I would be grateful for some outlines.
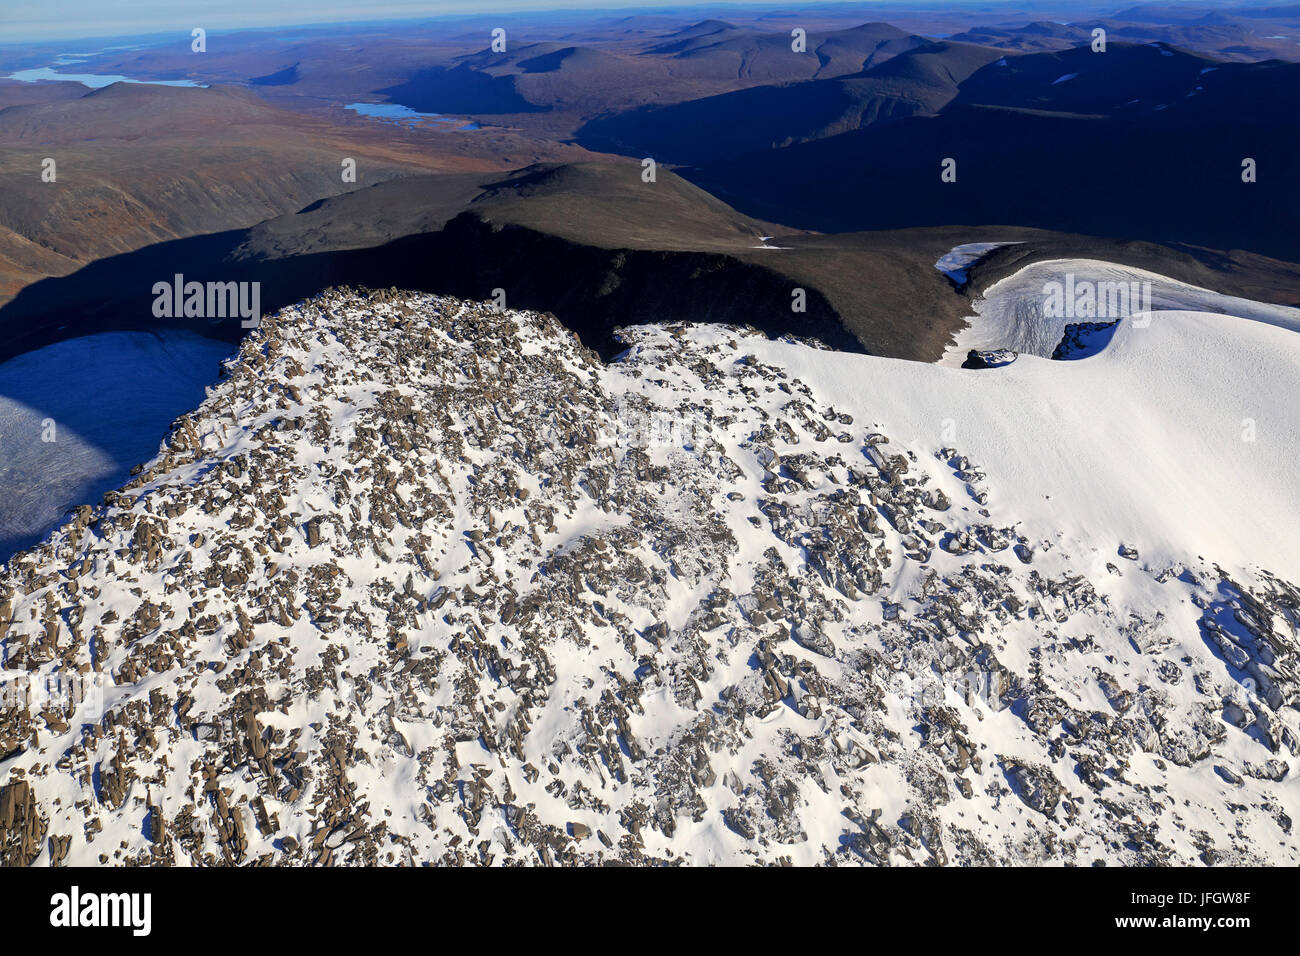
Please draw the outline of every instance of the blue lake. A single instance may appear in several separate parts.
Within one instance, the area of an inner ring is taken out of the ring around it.
[[[120,75],[82,74],[59,72],[47,67],[32,69],[15,72],[4,78],[21,82],[57,81],[78,82],[88,87],[97,89],[119,82],[154,85],[204,88],[205,85],[188,80],[139,80]]]
[[[456,127],[460,131],[476,130],[480,128],[477,124],[464,121],[438,113],[422,113],[400,104],[391,103],[379,104],[354,103],[347,104],[345,108],[367,117],[403,125],[415,125],[423,122],[443,124],[463,124]]]

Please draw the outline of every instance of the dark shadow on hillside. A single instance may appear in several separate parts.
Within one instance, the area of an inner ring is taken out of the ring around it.
[[[235,231],[169,242],[98,261],[70,275],[43,280],[28,287],[0,311],[0,360],[59,340],[100,331],[187,328],[202,335],[234,343],[244,335],[239,320],[173,319],[153,317],[154,285],[182,274],[185,282],[261,282],[261,310],[264,315],[335,285],[405,288],[478,300],[493,298],[495,289],[504,289],[508,307],[551,312],[586,344],[608,359],[622,349],[611,334],[617,326],[657,322],[702,322],[746,325],[771,336],[814,337],[841,351],[865,351],[820,292],[808,287],[805,313],[791,311],[791,279],[766,268],[717,253],[593,248],[517,226],[496,226],[465,212],[440,231],[407,236],[376,247],[255,260],[235,257],[246,232]]]
[[[287,86],[295,84],[299,81],[299,62],[289,67],[269,74],[249,79],[249,83],[255,86]]]
[[[126,482],[132,467],[153,457],[176,417],[203,402],[206,388],[220,380],[220,362],[230,354],[231,346],[185,334],[161,332],[79,337],[0,365],[0,534],[0,561],[42,539],[74,506],[97,502],[103,493]]]
[[[448,114],[504,114],[546,112],[550,108],[534,105],[516,91],[512,76],[494,77],[463,64],[453,68],[435,67],[419,71],[406,82],[373,92],[388,97],[390,101],[410,108],[418,112],[432,112]]]
[[[747,215],[826,233],[998,222],[1086,235],[1245,250],[1280,259],[1300,262],[1300,236],[1295,229],[1300,161],[1300,129],[1293,124],[1247,125],[1209,118],[1198,124],[1038,114],[963,104],[951,106],[937,117],[910,118],[821,140],[677,171]],[[941,159],[956,160],[957,181],[941,181]],[[1258,181],[1243,182],[1243,156],[1256,161]]]

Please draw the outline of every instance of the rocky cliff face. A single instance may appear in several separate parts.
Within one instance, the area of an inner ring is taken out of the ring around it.
[[[0,574],[0,633],[6,686],[78,686],[76,695],[32,693],[0,710],[0,851],[6,863],[521,863],[658,862],[930,864],[1296,862],[1297,660],[1300,589],[1266,571],[1224,570],[1195,556],[1170,569],[1064,553],[1049,529],[999,524],[985,505],[999,492],[958,448],[905,446],[750,351],[753,333],[734,328],[636,327],[620,360],[604,366],[551,317],[424,295],[342,290],[282,310],[248,338],[203,406],[178,420],[157,457],[99,507],[84,507],[43,545],[15,557]],[[1129,583],[1122,603],[1098,579],[1118,575]]]

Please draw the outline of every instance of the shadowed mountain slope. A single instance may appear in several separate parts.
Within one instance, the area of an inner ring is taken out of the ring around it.
[[[1237,295],[1252,291],[1273,301],[1300,302],[1300,268],[1259,257],[989,225],[824,235],[785,229],[747,217],[664,169],[655,183],[642,182],[640,164],[625,162],[533,166],[500,179],[466,174],[401,178],[313,204],[300,212],[244,229],[167,242],[93,263],[71,275],[34,284],[0,311],[0,358],[64,337],[93,331],[182,326],[231,341],[244,334],[237,321],[154,319],[152,285],[181,271],[188,281],[260,282],[263,313],[332,285],[401,286],[483,300],[503,289],[508,305],[551,311],[590,346],[608,357],[621,348],[612,333],[619,326],[668,321],[722,322],[755,327],[770,335],[815,336],[835,348],[924,361],[937,360],[971,312],[971,299],[996,278],[1000,252],[973,266],[960,289],[934,266],[952,247],[969,242],[1018,242],[1005,260],[1022,264],[1047,258],[1101,258]],[[796,289],[804,289],[806,311],[792,310]]]
[[[608,49],[577,43],[546,41],[508,45],[505,53],[486,49],[414,71],[403,82],[374,90],[376,94],[420,111],[464,114],[566,137],[595,117],[646,107],[685,102],[764,84],[810,81],[856,73],[927,42],[887,24],[869,23],[850,29],[808,35],[806,51],[794,52],[790,33],[766,33],[709,21],[706,26],[670,34],[645,49]]]
[[[671,163],[699,164],[819,139],[895,119],[935,113],[957,95],[959,83],[981,67],[1003,56],[998,50],[944,42],[916,46],[856,75],[808,82],[763,86],[668,106],[651,106],[592,121],[579,131],[577,141],[590,149],[643,154]]]
[[[1175,51],[1114,46],[1103,56],[1082,52],[1033,55],[990,64],[966,79],[956,100],[934,117],[916,117],[789,147],[706,164],[685,174],[743,212],[798,227],[832,232],[960,223],[1010,222],[1069,232],[1246,250],[1277,258],[1300,259],[1294,223],[1300,214],[1300,132],[1289,118],[1300,112],[1300,64],[1213,64]],[[941,180],[942,161],[956,160],[956,182]],[[1255,160],[1257,181],[1243,182],[1243,161]],[[1014,69],[1023,75],[1015,83],[1001,80],[1001,71]]]

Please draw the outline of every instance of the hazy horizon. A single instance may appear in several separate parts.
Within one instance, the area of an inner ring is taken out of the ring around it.
[[[857,7],[866,21],[908,8],[918,13],[958,7],[988,12],[990,18],[1046,18],[1069,10],[1081,14],[1114,13],[1133,5],[1125,2],[1106,3],[1089,0],[1062,3],[958,1],[941,6],[931,2],[839,0],[786,4],[729,0],[671,0],[650,4],[635,3],[620,4],[611,0],[491,0],[490,7],[472,0],[442,0],[432,3],[415,0],[389,0],[361,10],[349,0],[322,0],[307,7],[292,0],[191,0],[179,3],[162,0],[130,0],[108,5],[88,0],[67,0],[0,11],[0,44],[152,35],[201,27],[211,32],[320,26],[332,24],[434,20],[442,18],[475,19],[524,13],[549,14],[672,15],[696,11],[702,19],[730,8],[741,10],[843,9],[849,15]],[[1246,0],[1213,5],[1174,1],[1168,5],[1209,10],[1255,5]]]

